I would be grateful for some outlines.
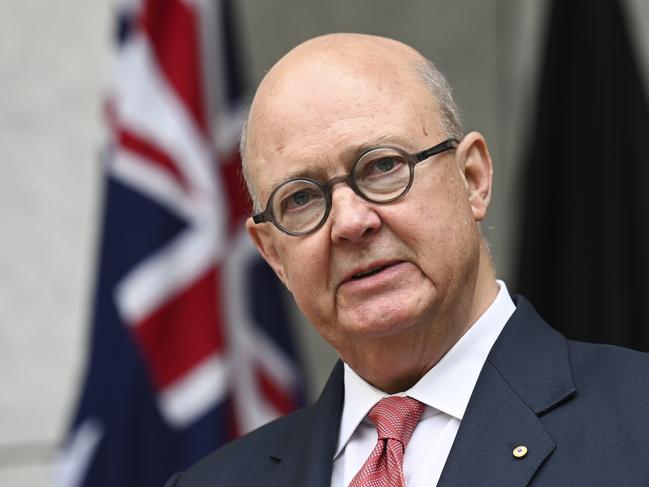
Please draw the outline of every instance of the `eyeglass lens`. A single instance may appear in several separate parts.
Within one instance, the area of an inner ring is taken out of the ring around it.
[[[379,147],[364,154],[357,162],[353,168],[352,177],[357,190],[367,200],[375,202],[386,202],[398,198],[406,189],[410,183],[411,173],[411,166],[408,162],[407,155],[394,148],[386,147]],[[307,233],[318,225],[325,216],[328,210],[328,199],[326,193],[331,189],[326,185],[321,185],[309,180],[298,179],[288,181],[277,189],[273,197],[273,214],[278,224],[290,232],[299,233]]]

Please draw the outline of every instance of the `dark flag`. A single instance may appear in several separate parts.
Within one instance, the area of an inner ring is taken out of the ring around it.
[[[238,136],[243,110],[228,2],[194,2],[182,0],[127,1],[119,12],[114,75],[107,94],[106,110],[111,140],[104,159],[105,178],[102,231],[87,369],[77,410],[61,455],[58,487],[160,487],[173,472],[184,469],[225,442],[295,408],[302,400],[302,383],[278,281],[254,249],[242,225],[249,208],[239,178]]]
[[[548,34],[537,102],[537,120],[532,143],[525,164],[522,185],[522,240],[517,291],[528,296],[546,319],[569,337],[587,341],[612,343],[649,351],[649,199],[644,185],[649,181],[649,109],[645,90],[621,2],[613,0],[556,0],[552,3]]]

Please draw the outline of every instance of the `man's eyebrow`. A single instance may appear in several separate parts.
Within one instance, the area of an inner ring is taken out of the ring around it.
[[[344,161],[346,167],[349,170],[354,162],[365,152],[373,148],[384,145],[393,145],[402,146],[404,140],[400,137],[390,133],[384,134],[362,143],[350,145],[343,148],[336,157],[336,159]],[[273,190],[282,184],[288,181],[299,178],[305,178],[314,179],[323,182],[329,178],[324,167],[311,165],[304,165],[306,166],[284,175],[280,179],[270,181],[270,186]]]
[[[395,145],[403,148],[403,144],[405,143],[404,139],[394,134],[387,133],[360,144],[355,144],[344,148],[341,152],[341,158],[349,162],[351,166],[362,154],[373,148],[385,145]]]

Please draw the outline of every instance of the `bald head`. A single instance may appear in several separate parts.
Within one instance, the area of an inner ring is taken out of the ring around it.
[[[261,209],[251,160],[262,164],[267,153],[281,151],[284,139],[290,135],[297,136],[305,122],[327,131],[327,124],[333,122],[329,108],[335,106],[341,120],[354,111],[354,98],[356,94],[370,91],[386,100],[399,98],[402,92],[420,90],[422,101],[432,102],[440,126],[446,135],[461,138],[463,134],[457,108],[452,98],[450,86],[434,65],[411,47],[392,39],[360,34],[330,34],[309,40],[297,46],[277,62],[260,83],[251,107],[248,120],[242,134],[241,151],[243,162],[243,172],[255,209]],[[329,112],[324,116],[324,108]]]

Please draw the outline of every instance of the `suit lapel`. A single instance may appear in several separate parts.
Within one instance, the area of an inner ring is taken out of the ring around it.
[[[487,363],[484,368],[471,400],[473,407],[466,412],[438,484],[440,486],[465,485],[496,486],[522,486],[527,484],[538,468],[555,447],[555,443],[533,412],[516,395],[495,368]],[[514,458],[513,449],[521,445],[529,450],[523,458]]]
[[[518,297],[516,310],[503,330],[491,351],[475,387],[438,485],[524,486],[528,484],[538,469],[555,448],[556,444],[538,417],[569,399],[575,392],[569,364],[566,339],[544,323],[525,299]],[[525,446],[528,452],[520,459],[512,451],[519,446]]]
[[[344,395],[343,364],[339,361],[334,368],[326,385],[320,397],[316,403],[304,411],[298,426],[283,445],[279,445],[276,452],[271,453],[271,457],[279,463],[274,485],[277,487],[294,486],[325,487],[330,486],[333,462]]]

